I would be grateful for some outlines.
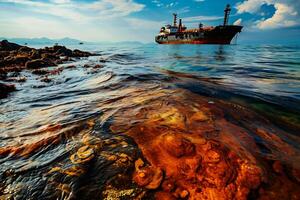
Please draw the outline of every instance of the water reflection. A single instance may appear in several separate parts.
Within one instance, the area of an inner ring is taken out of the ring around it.
[[[251,52],[247,49],[236,46],[196,46],[175,45],[173,46],[140,46],[132,48],[108,48],[102,56],[79,60],[71,64],[76,66],[61,65],[63,71],[59,74],[51,76],[53,80],[51,84],[41,83],[35,75],[28,74],[28,81],[18,86],[19,91],[1,101],[0,146],[0,198],[33,199],[90,199],[155,198],[228,199],[267,197],[300,198],[299,187],[300,140],[298,134],[300,118],[297,114],[298,98],[293,97],[299,93],[299,89],[293,87],[297,82],[290,81],[287,85],[288,76],[298,77],[297,73],[286,70],[283,76],[275,72],[279,66],[274,67],[267,61],[268,70],[262,70],[261,63],[249,62],[259,54],[268,57],[269,53],[258,53],[253,50],[266,51],[271,48],[254,48]],[[273,60],[283,65],[283,61]],[[98,63],[104,66],[95,68]],[[294,108],[292,112],[287,108]]]

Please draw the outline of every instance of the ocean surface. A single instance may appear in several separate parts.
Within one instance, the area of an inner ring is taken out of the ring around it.
[[[241,44],[233,45],[188,45],[122,44],[112,45],[85,45],[69,46],[67,48],[91,51],[100,55],[87,58],[82,58],[60,65],[63,70],[59,74],[47,76],[52,80],[48,83],[41,82],[38,76],[26,71],[21,72],[22,76],[28,77],[25,83],[15,83],[18,91],[13,93],[6,98],[0,100],[0,146],[2,150],[8,147],[21,148],[18,152],[27,151],[22,153],[27,156],[17,159],[12,156],[0,158],[0,171],[12,170],[16,173],[30,173],[26,178],[15,182],[25,184],[44,184],[48,180],[38,178],[46,171],[67,159],[73,150],[78,147],[78,135],[100,131],[100,135],[107,138],[112,137],[107,132],[107,122],[111,123],[113,118],[123,117],[119,114],[126,110],[123,118],[134,124],[140,122],[143,118],[134,121],[128,113],[135,113],[138,109],[162,98],[172,99],[176,97],[176,103],[189,105],[197,101],[197,97],[206,99],[209,104],[219,101],[228,103],[242,110],[249,110],[248,117],[252,113],[263,118],[263,121],[254,117],[250,120],[242,117],[228,120],[237,121],[239,125],[246,124],[273,130],[281,130],[275,135],[283,144],[279,142],[273,144],[270,137],[257,136],[250,134],[259,147],[258,156],[281,161],[296,166],[300,165],[300,70],[300,45],[245,45]],[[13,194],[25,194],[20,184],[11,184],[11,190]],[[85,123],[90,124],[90,120],[98,119],[96,127],[76,126]],[[238,115],[242,111],[231,109],[230,116]],[[286,148],[291,149],[295,153],[285,156]],[[59,142],[54,144],[54,138],[60,136]],[[29,191],[30,195],[35,195],[34,191]],[[97,63],[102,67],[94,67]],[[33,170],[41,170],[35,174]],[[61,195],[61,200],[67,197]],[[223,117],[227,117],[226,110]]]

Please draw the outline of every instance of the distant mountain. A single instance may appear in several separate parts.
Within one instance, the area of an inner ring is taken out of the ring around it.
[[[84,42],[79,40],[66,37],[67,38],[57,39],[50,39],[45,37],[37,38],[8,38],[0,37],[0,40],[4,40],[5,39],[11,42],[13,42],[22,45],[26,44],[31,45],[52,45],[56,43],[60,44],[61,45],[75,45],[80,43],[84,43]]]
[[[10,38],[0,37],[0,41],[3,40],[7,40],[10,42],[16,43],[22,45],[29,45],[47,46],[51,46],[57,43],[57,44],[62,45],[68,46],[69,45],[77,45],[81,43],[85,44],[100,45],[139,45],[146,44],[141,42],[135,41],[126,41],[114,42],[102,41],[88,42],[75,39],[66,37],[67,38],[57,39],[50,39],[45,37],[37,38]]]

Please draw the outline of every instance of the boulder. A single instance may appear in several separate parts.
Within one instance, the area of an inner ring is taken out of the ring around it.
[[[5,97],[10,93],[16,90],[15,86],[13,85],[9,85],[1,83],[0,84],[0,98],[4,98]]]
[[[40,50],[33,49],[31,52],[31,54],[30,58],[33,59],[40,59],[41,58],[41,54]]]
[[[72,57],[88,57],[94,55],[88,52],[81,51],[77,49],[75,49],[72,54]]]
[[[33,48],[26,47],[28,46],[24,46],[20,48],[19,47],[18,52],[25,53],[23,52],[27,53],[33,50],[31,49]]]
[[[20,49],[22,46],[14,43],[11,43],[6,40],[2,40],[0,43],[0,51],[11,51]]]
[[[46,67],[52,66],[50,65],[49,64],[49,63],[41,59],[37,59],[35,60],[34,60],[26,62],[25,67],[29,69],[36,69]]]
[[[59,48],[56,52],[55,54],[59,56],[70,56],[68,57],[72,56],[72,52],[73,54],[72,50],[65,48],[67,47],[61,46],[54,46],[55,49],[59,47]]]

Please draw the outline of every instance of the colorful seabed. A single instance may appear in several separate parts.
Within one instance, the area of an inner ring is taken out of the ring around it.
[[[102,51],[100,55],[60,65],[61,72],[50,77],[52,81],[48,83],[42,82],[28,70],[21,73],[28,78],[26,82],[18,85],[19,90],[1,101],[0,194],[0,199],[212,199],[300,199],[299,118],[296,106],[293,111],[285,104],[299,105],[294,93],[289,96],[280,95],[283,91],[265,93],[255,91],[250,83],[255,77],[248,77],[244,74],[242,78],[249,84],[249,91],[241,83],[234,86],[229,82],[240,80],[238,76],[234,79],[225,79],[227,73],[212,67],[214,74],[222,73],[224,78],[202,77],[193,72],[198,62],[206,68],[222,63],[230,70],[229,63],[237,67],[238,63],[228,59],[232,54],[232,46],[227,52],[220,53],[218,48],[208,52],[208,57],[201,56],[202,50],[197,48],[194,55],[187,56],[180,50],[169,47],[145,47],[119,49],[109,47]],[[160,55],[168,58],[169,64],[164,68],[165,60],[149,59],[154,53],[147,48],[163,48],[167,52]],[[256,77],[262,74],[255,72],[256,78],[262,82],[253,81],[263,90],[270,86],[269,82],[281,81],[282,79]],[[191,69],[189,73],[181,69],[185,64]],[[103,68],[93,68],[97,64],[101,64]],[[143,51],[148,58],[141,57]],[[295,85],[300,82],[290,80]]]

